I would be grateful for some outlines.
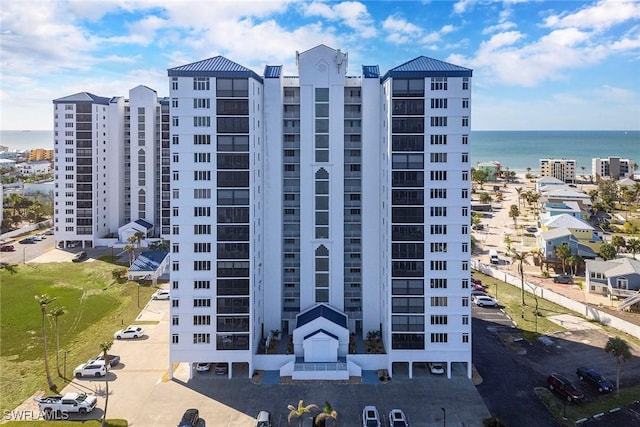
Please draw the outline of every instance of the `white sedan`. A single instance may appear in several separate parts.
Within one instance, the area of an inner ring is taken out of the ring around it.
[[[125,329],[120,330],[114,333],[114,338],[119,340],[122,339],[129,339],[131,338],[136,339],[144,335],[144,331],[142,327],[130,326]]]
[[[170,291],[168,290],[158,290],[152,295],[152,299],[155,300],[169,300],[170,298]]]

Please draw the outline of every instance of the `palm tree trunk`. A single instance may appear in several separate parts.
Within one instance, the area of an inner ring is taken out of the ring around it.
[[[50,389],[53,389],[55,386],[51,378],[49,366],[48,361],[48,357],[47,340],[45,323],[46,311],[46,305],[42,304],[41,303],[42,323],[43,342],[44,360],[45,368],[48,385]]]
[[[61,375],[59,364],[59,336],[58,319],[59,318],[55,317],[55,321],[56,341],[56,365],[58,376],[62,376]]]

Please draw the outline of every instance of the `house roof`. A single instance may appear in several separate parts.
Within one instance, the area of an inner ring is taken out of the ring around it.
[[[314,331],[303,337],[304,340],[320,333],[324,333],[324,334],[333,338],[337,340],[339,340],[339,338],[335,335],[323,329],[319,329],[315,331]]]
[[[581,212],[580,206],[579,206],[578,202],[574,201],[564,201],[560,202],[546,202],[544,205],[544,209],[547,211],[564,211],[577,212]]]
[[[558,227],[560,228],[555,228],[550,230],[544,231],[541,234],[542,239],[546,241],[554,240],[555,239],[572,235],[572,234],[568,228],[564,227]]]
[[[152,224],[145,220],[141,219],[138,219],[134,221],[135,223],[140,225],[144,227],[148,230],[152,228],[153,228],[153,224]]]
[[[630,258],[623,257],[625,258],[619,258],[607,261],[601,260],[586,260],[587,269],[591,272],[595,272],[604,273],[607,277],[620,276],[632,274],[640,274],[640,261]]]
[[[628,177],[627,177],[617,181],[617,185],[621,186],[630,187],[634,186],[637,183],[634,180]]]
[[[420,78],[429,77],[472,77],[472,70],[467,68],[424,56],[421,56],[404,63],[390,70],[382,77],[382,81],[392,78],[405,78],[416,77]]]
[[[379,78],[380,76],[379,66],[377,65],[363,65],[362,68],[363,77],[366,78]]]
[[[262,78],[253,71],[222,56],[214,57],[176,67],[167,70],[169,77],[214,77],[218,78],[233,77],[249,77],[262,82]]]
[[[98,96],[88,92],[81,92],[75,94],[53,100],[53,104],[60,103],[90,103],[108,105],[110,98]]]
[[[541,189],[542,195],[548,198],[565,200],[566,199],[580,199],[584,202],[592,203],[589,195],[579,191],[575,190],[570,187],[563,186],[563,187],[550,186],[549,189],[543,188]]]
[[[146,272],[155,272],[160,266],[164,260],[168,256],[168,252],[163,250],[157,250],[155,251],[146,251],[141,253],[135,260],[129,269],[129,271]]]
[[[543,224],[548,228],[557,228],[564,227],[570,229],[595,230],[592,226],[583,221],[572,216],[568,214],[560,214],[562,215],[553,216]]]
[[[537,184],[564,184],[564,181],[561,180],[554,177],[548,176],[540,178],[537,180]]]
[[[265,65],[264,76],[266,78],[279,78],[281,75],[282,69],[282,65],[272,66],[274,65],[267,65],[266,67]]]
[[[347,315],[325,304],[319,304],[297,315],[297,327],[300,327],[320,317],[322,317],[344,328],[347,328]]]

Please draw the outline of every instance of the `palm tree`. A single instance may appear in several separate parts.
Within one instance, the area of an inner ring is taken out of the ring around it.
[[[124,250],[128,252],[129,254],[129,262],[130,268],[133,263],[135,255],[134,252],[134,245],[132,244],[128,244],[124,246]]]
[[[333,421],[334,427],[337,423],[337,412],[333,409],[328,401],[325,401],[323,408],[323,412],[316,416],[315,421],[315,425],[326,427],[326,423],[329,419]]]
[[[518,208],[520,208],[521,194],[522,196],[523,188],[521,187],[516,187],[515,189],[517,193],[518,199]]]
[[[521,290],[522,306],[526,305],[524,295],[525,295],[524,286],[524,275],[523,264],[529,256],[533,256],[533,253],[529,252],[521,252],[513,251],[510,255],[513,260],[519,262],[518,268],[520,273],[521,279]]]
[[[619,373],[620,369],[621,359],[626,361],[631,358],[631,352],[629,344],[623,339],[617,336],[609,338],[604,348],[605,352],[610,353],[615,357],[616,361],[616,394],[619,394]]]
[[[566,274],[566,263],[568,258],[572,255],[571,248],[566,244],[561,244],[555,247],[555,254],[561,261],[562,262],[563,274]]]
[[[601,245],[598,255],[599,254],[605,261],[613,259],[617,256],[617,252],[615,247],[611,244],[607,243],[605,243]]]
[[[626,243],[626,247],[628,251],[632,253],[634,260],[636,255],[636,254],[640,252],[640,239],[633,238],[629,238]]]
[[[52,298],[45,294],[41,295],[36,295],[34,298],[38,303],[40,307],[42,318],[42,333],[43,343],[44,361],[46,374],[48,385],[51,390],[55,389],[55,385],[52,380],[51,377],[48,361],[47,338],[46,334],[45,321],[47,313],[47,305],[51,303],[58,298]]]
[[[611,242],[610,242],[615,248],[617,253],[618,252],[619,252],[622,247],[626,247],[626,243],[625,238],[619,235],[615,235],[611,237]]]
[[[101,424],[102,427],[105,427],[107,412],[108,400],[109,396],[108,381],[108,373],[110,364],[109,363],[109,357],[108,352],[113,345],[113,341],[104,341],[99,344],[100,349],[103,353],[103,357],[106,371],[105,376],[105,404],[103,416]]]
[[[66,313],[65,307],[54,307],[47,315],[54,320],[55,329],[56,335],[56,366],[59,377],[61,374],[59,367],[59,353],[60,349],[59,342],[59,325],[58,318]]]
[[[135,238],[135,242],[138,250],[140,250],[142,240],[146,238],[145,233],[138,231],[133,235]]]
[[[298,418],[298,423],[299,427],[303,426],[302,425],[302,417],[306,414],[310,413],[311,410],[316,409],[318,405],[312,404],[305,406],[303,400],[300,400],[297,407],[290,405],[287,406],[290,412],[288,416],[288,422],[290,425],[291,418],[295,417]]]
[[[519,209],[517,205],[511,205],[510,208],[510,210],[508,214],[511,219],[512,217],[514,224],[514,226],[517,226],[517,219],[520,215],[520,213]]]

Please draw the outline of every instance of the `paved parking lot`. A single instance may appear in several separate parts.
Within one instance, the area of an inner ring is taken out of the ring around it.
[[[169,301],[150,301],[141,314],[140,320],[158,320],[157,324],[143,326],[147,335],[144,339],[115,341],[111,352],[121,356],[122,362],[110,372],[108,418],[126,418],[132,426],[175,426],[184,410],[193,407],[198,408],[207,426],[253,427],[253,419],[260,410],[268,410],[273,414],[274,427],[287,427],[288,404],[296,406],[300,398],[307,404],[313,403],[321,407],[328,400],[338,413],[340,426],[359,426],[362,408],[366,405],[376,405],[385,420],[390,410],[398,407],[404,409],[413,427],[429,427],[442,426],[445,422],[451,426],[482,426],[482,419],[491,416],[475,387],[462,368],[454,370],[451,379],[418,371],[414,380],[398,377],[385,384],[338,384],[327,382],[317,382],[273,385],[252,383],[248,376],[229,379],[211,372],[195,373],[190,381],[187,364],[179,364],[173,381],[166,381],[169,340]],[[63,391],[80,390],[100,396],[98,406],[89,418],[100,418],[104,404],[104,380],[76,379]]]

